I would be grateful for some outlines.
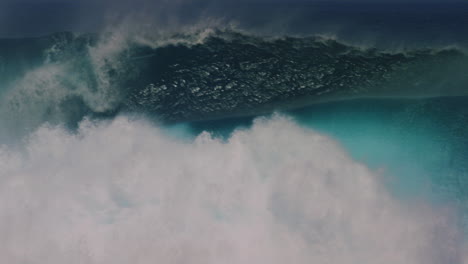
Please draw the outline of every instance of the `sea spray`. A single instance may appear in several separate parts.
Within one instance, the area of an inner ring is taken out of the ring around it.
[[[463,263],[464,243],[455,220],[455,211],[434,207],[422,201],[400,201],[386,191],[378,174],[356,162],[331,139],[314,131],[301,128],[287,117],[275,116],[270,119],[258,119],[250,129],[236,131],[225,141],[214,138],[208,133],[202,133],[193,140],[181,140],[144,121],[120,117],[108,122],[83,121],[75,135],[57,127],[43,126],[29,138],[23,153],[4,147],[0,149],[0,205],[1,261],[11,263],[147,263],[157,261],[161,263],[187,262],[194,263],[282,263],[292,260],[296,263],[326,262],[333,263]]]

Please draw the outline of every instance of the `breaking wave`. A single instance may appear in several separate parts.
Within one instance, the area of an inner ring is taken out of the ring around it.
[[[74,127],[86,115],[107,116],[122,112],[139,112],[167,121],[198,120],[214,119],[232,116],[253,115],[308,105],[312,103],[364,97],[421,97],[467,95],[468,77],[465,71],[468,59],[464,52],[456,48],[434,49],[416,49],[401,51],[389,51],[351,46],[332,39],[318,36],[271,38],[257,36],[230,29],[203,29],[195,28],[181,33],[135,34],[119,31],[102,35],[62,33],[35,39],[0,39],[0,116],[9,123],[8,127],[19,127],[31,131],[45,121],[57,124],[64,122]]]

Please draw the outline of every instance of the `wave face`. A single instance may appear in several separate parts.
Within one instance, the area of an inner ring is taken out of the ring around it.
[[[0,40],[0,90],[2,113],[7,113],[15,121],[27,119],[37,125],[44,121],[65,120],[76,125],[86,114],[112,115],[120,111],[145,113],[167,121],[198,120],[222,118],[229,116],[252,115],[302,106],[317,102],[364,97],[421,97],[467,95],[468,77],[465,70],[468,65],[468,58],[462,51],[455,49],[424,49],[393,52],[349,46],[334,40],[321,37],[267,39],[229,30],[202,30],[189,33],[175,34],[157,38],[122,34],[80,35],[65,33],[34,39]]]

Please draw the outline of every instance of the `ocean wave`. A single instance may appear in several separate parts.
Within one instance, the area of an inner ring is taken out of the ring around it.
[[[295,108],[318,102],[365,97],[420,97],[468,95],[468,76],[465,70],[468,63],[468,57],[462,50],[455,48],[433,48],[393,51],[347,45],[335,39],[323,36],[267,38],[228,28],[218,29],[195,26],[184,31],[176,32],[158,32],[154,34],[135,32],[129,29],[106,34],[85,34],[59,33],[41,38],[0,40],[0,115],[7,116],[15,122],[34,119],[34,127],[45,121],[60,120],[60,116],[73,117],[71,123],[75,123],[87,114],[110,114],[123,111],[144,113],[168,121],[217,119],[230,116],[253,115],[284,109]]]

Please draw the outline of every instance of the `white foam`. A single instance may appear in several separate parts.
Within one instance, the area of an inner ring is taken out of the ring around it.
[[[25,129],[35,128],[42,123],[44,118],[49,114],[48,119],[52,122],[57,119],[61,119],[62,114],[59,110],[60,104],[66,97],[74,93],[74,92],[63,87],[61,83],[65,80],[74,85],[81,84],[74,76],[65,76],[67,66],[63,65],[49,64],[26,73],[24,77],[14,83],[12,88],[0,97],[0,117],[2,125],[0,127],[0,141],[2,138],[2,132],[8,131],[9,129],[17,133]]]
[[[71,134],[59,128],[42,127],[27,141],[27,150],[23,153],[0,147],[0,263],[28,263],[312,263],[462,263],[463,245],[449,212],[418,203],[403,202],[391,197],[380,184],[379,176],[353,160],[332,140],[313,131],[302,129],[286,117],[277,117],[257,120],[251,129],[234,133],[226,142],[213,138],[207,133],[202,133],[194,141],[177,139],[160,129],[141,121],[120,117],[109,123],[82,122],[78,133]]]

